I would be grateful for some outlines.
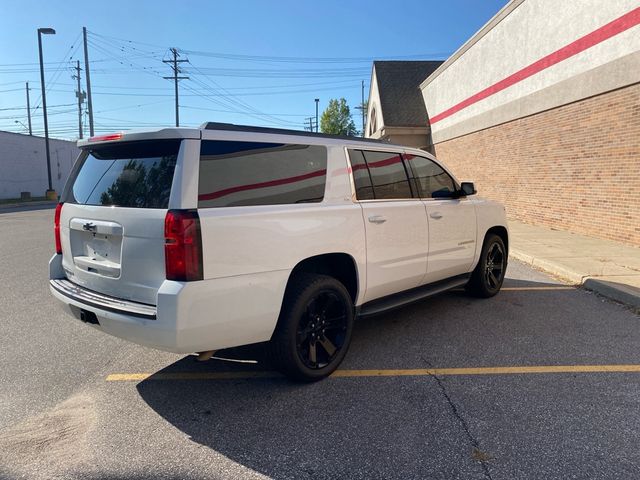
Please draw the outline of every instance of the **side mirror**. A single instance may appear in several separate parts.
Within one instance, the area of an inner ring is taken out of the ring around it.
[[[477,193],[473,182],[461,182],[460,192],[462,196],[466,196],[473,195]]]

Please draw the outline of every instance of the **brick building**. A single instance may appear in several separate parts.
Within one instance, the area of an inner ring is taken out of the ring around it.
[[[523,221],[640,246],[640,5],[637,0],[558,2],[554,0],[512,0],[443,64],[414,88],[420,90],[425,112],[424,122],[429,128],[422,141],[461,178],[475,181],[481,195],[504,202],[510,216]],[[389,134],[391,141],[403,141]]]

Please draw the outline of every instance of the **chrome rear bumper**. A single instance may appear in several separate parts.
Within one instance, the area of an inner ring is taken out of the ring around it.
[[[139,303],[113,297],[96,292],[82,287],[66,279],[51,279],[50,286],[58,293],[87,306],[122,314],[148,319],[156,320],[157,311],[156,306]]]

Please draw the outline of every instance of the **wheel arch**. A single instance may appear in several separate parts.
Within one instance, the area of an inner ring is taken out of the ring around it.
[[[359,278],[357,264],[354,258],[350,254],[342,252],[335,252],[321,254],[306,258],[300,261],[292,270],[289,276],[285,290],[286,292],[295,276],[301,273],[307,273],[327,275],[332,277],[341,282],[347,290],[355,306],[359,291]]]
[[[496,234],[501,238],[504,243],[508,256],[509,249],[509,245],[508,230],[503,226],[499,225],[489,228],[485,234],[483,241],[484,243],[484,239],[486,239],[489,234]]]

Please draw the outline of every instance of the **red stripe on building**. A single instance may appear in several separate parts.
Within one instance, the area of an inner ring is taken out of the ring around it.
[[[211,200],[242,191],[251,190],[270,187],[288,184],[306,180],[312,178],[326,175],[326,169],[320,170],[297,176],[284,178],[270,181],[252,184],[242,185],[204,194],[200,194],[197,199],[201,201]]]
[[[579,53],[639,24],[640,24],[640,7],[635,9],[552,53],[527,66],[498,82],[490,86],[435,116],[430,119],[431,124],[436,123],[479,101],[503,90],[531,76]]]

